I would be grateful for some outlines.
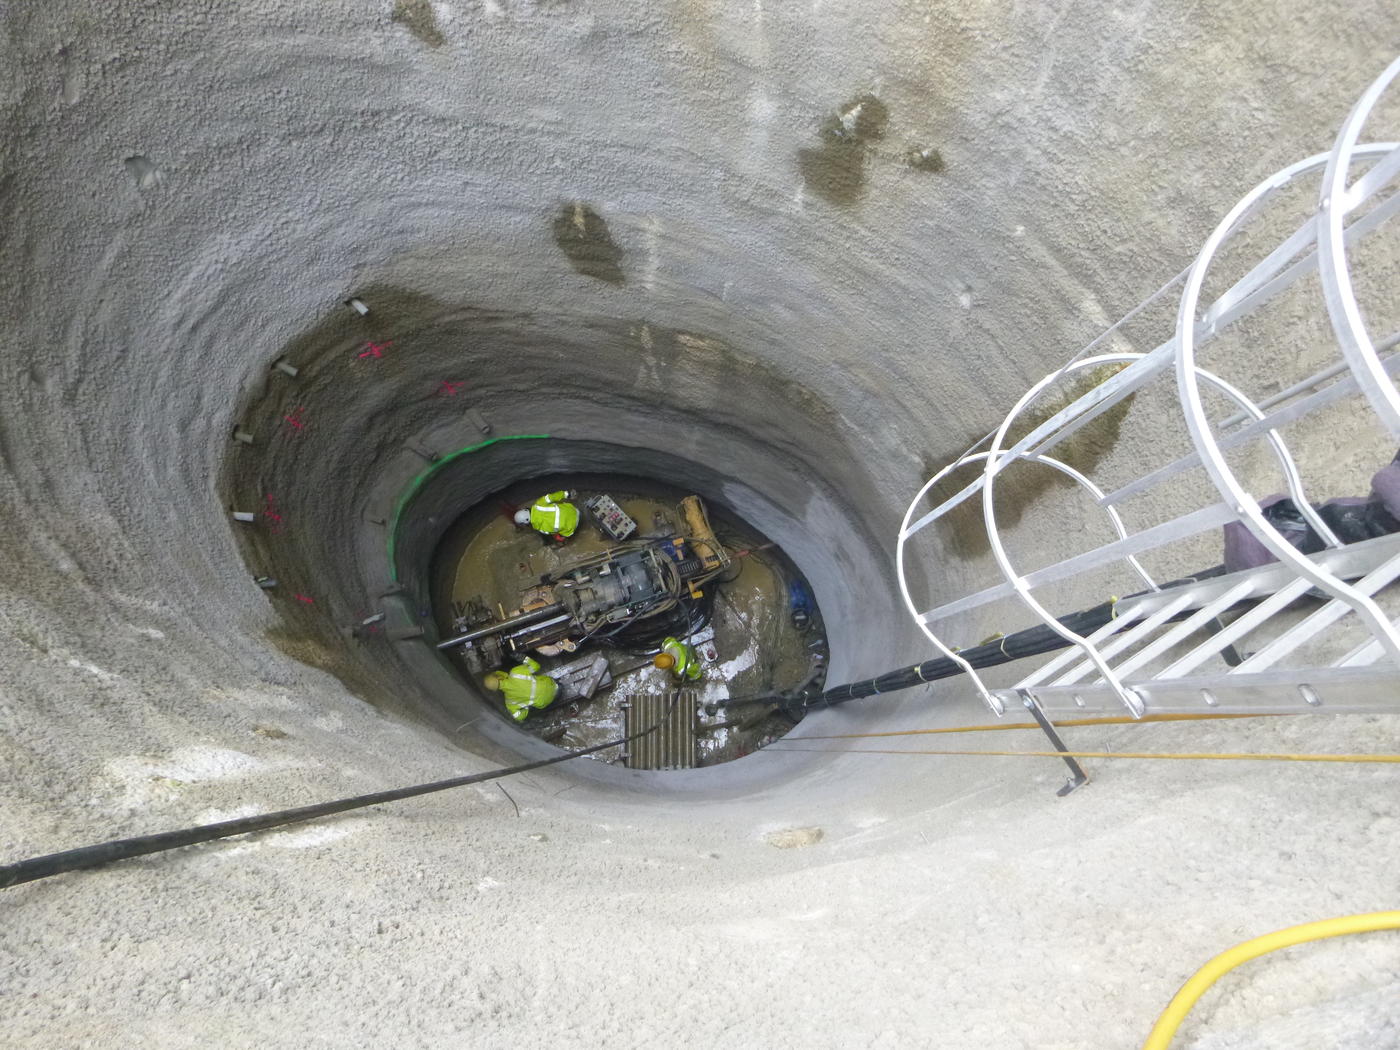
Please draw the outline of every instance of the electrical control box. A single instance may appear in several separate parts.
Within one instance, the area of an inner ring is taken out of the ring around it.
[[[597,495],[585,500],[584,505],[592,519],[606,536],[615,541],[623,540],[636,531],[637,527],[635,521],[626,514],[609,495]]]

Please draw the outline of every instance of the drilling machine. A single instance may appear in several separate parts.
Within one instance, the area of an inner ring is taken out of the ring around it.
[[[589,555],[561,570],[543,575],[522,593],[518,608],[496,620],[478,615],[463,633],[438,644],[440,651],[460,647],[473,674],[499,665],[511,656],[535,649],[547,655],[573,651],[588,641],[627,647],[659,632],[668,634],[667,627],[683,614],[688,621],[706,594],[701,588],[731,565],[729,554],[715,536],[702,500],[691,494],[678,505],[683,529],[620,543],[600,553]]]

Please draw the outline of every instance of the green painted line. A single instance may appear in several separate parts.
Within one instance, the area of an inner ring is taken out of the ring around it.
[[[431,463],[428,468],[413,478],[397,501],[388,533],[387,550],[391,582],[398,583],[396,560],[397,532],[402,515],[408,504],[425,482],[441,468],[461,456],[476,452],[502,441],[525,440],[546,440],[550,435],[539,434],[535,435],[511,435],[489,439],[480,443],[459,449]]]

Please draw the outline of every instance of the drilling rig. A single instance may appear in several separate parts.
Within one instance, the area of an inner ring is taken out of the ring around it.
[[[463,632],[438,644],[440,651],[460,648],[473,674],[531,650],[547,655],[573,652],[587,641],[627,649],[644,648],[670,633],[688,633],[709,617],[705,588],[731,565],[730,555],[716,537],[701,498],[691,494],[678,505],[681,526],[615,545],[539,578],[521,593],[518,607],[497,619],[479,605],[476,615],[459,618],[455,626]]]

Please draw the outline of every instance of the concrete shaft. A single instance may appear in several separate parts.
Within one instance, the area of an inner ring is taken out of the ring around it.
[[[1,847],[6,858],[483,769],[530,745],[458,691],[421,644],[347,638],[342,628],[385,608],[387,525],[426,458],[480,442],[470,405],[502,436],[549,434],[555,441],[505,443],[455,460],[402,524],[407,592],[388,611],[410,622],[426,547],[461,501],[517,476],[576,466],[686,475],[782,542],[816,586],[833,637],[833,681],[924,658],[890,586],[890,543],[905,499],[930,472],[989,429],[1024,388],[1185,264],[1218,216],[1260,175],[1323,146],[1400,31],[1394,4],[1098,5],[540,0],[234,0],[222,4],[0,3],[0,297],[8,343],[0,362],[0,486],[8,585],[0,619]],[[255,1046],[1131,1046],[1195,965],[1243,936],[1304,920],[1393,905],[1394,775],[1337,769],[1104,764],[1091,788],[1058,802],[1055,763],[786,752],[667,778],[574,767],[10,891],[0,941],[8,1045]],[[1246,973],[1200,1016],[1219,1046],[1386,1045],[1400,948],[1383,937],[1318,948]],[[1374,721],[1150,728],[1161,749],[1383,750],[1395,727]],[[983,721],[967,689],[956,684],[813,716],[804,734]],[[949,596],[986,565],[931,550],[935,587]],[[1075,737],[1085,747],[1141,742],[1126,729]],[[263,516],[241,534],[229,510]]]

